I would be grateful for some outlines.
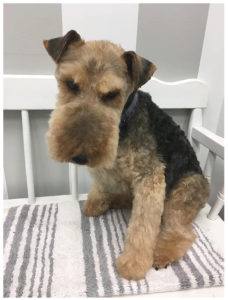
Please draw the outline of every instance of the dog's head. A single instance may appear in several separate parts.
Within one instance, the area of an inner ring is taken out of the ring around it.
[[[130,94],[149,80],[157,68],[151,62],[139,56],[134,51],[125,51],[120,47],[108,41],[93,41],[85,42],[76,31],[71,30],[65,36],[49,40],[44,40],[44,46],[57,65],[56,72],[56,77],[59,89],[57,105],[51,116],[49,123],[50,128],[47,134],[47,139],[49,151],[52,158],[58,161],[64,162],[71,162],[88,165],[90,167],[100,166],[111,167],[116,157],[119,137],[119,125],[122,111],[127,100]]]

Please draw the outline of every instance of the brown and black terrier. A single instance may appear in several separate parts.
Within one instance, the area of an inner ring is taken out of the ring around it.
[[[88,216],[97,216],[106,212],[109,208],[132,207],[132,213],[127,230],[124,251],[117,259],[116,266],[120,276],[130,280],[138,280],[144,277],[149,269],[153,266],[157,269],[162,268],[181,258],[191,246],[195,239],[195,235],[192,229],[192,223],[209,197],[209,185],[203,175],[195,154],[184,133],[167,114],[152,101],[150,95],[137,90],[150,79],[156,69],[154,64],[131,51],[125,51],[120,47],[108,41],[84,41],[77,32],[71,30],[65,36],[44,41],[44,46],[57,65],[56,74],[59,90],[56,108],[52,113],[49,123],[50,128],[47,134],[47,139],[50,156],[56,161],[76,163],[87,166],[94,180],[93,186],[83,207],[83,212]]]

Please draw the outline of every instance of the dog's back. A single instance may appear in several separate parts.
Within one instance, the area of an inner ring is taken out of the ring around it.
[[[152,134],[155,140],[157,148],[157,153],[160,159],[165,165],[166,191],[167,194],[178,181],[181,178],[186,174],[192,173],[203,174],[194,151],[187,138],[183,130],[173,120],[170,116],[156,105],[152,100],[150,95],[140,90],[138,93],[138,99],[139,97],[138,106],[135,115],[128,125],[120,129],[120,141],[132,135],[132,129],[136,135],[138,130],[140,133],[140,140],[148,139],[148,136]]]

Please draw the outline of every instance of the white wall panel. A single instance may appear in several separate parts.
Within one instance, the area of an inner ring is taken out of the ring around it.
[[[138,4],[62,4],[62,17],[63,31],[64,35],[69,29],[74,29],[86,40],[98,40],[100,39],[109,40],[115,43],[122,45],[123,48],[130,50],[136,50],[136,41],[138,18]]]
[[[209,90],[208,106],[204,113],[203,120],[203,125],[207,128],[220,136],[224,137],[224,4],[210,4],[208,19],[200,64],[198,78],[203,80],[208,84]],[[211,196],[209,202],[213,203],[219,190],[221,189],[224,183],[224,161],[217,157],[212,175]],[[201,151],[200,156],[201,164],[204,165],[207,155],[207,150],[203,148]]]

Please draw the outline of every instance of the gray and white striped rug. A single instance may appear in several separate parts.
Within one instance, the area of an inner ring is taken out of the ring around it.
[[[182,260],[174,263],[166,269],[157,271],[152,268],[144,279],[137,282],[127,280],[120,278],[116,271],[114,263],[123,248],[125,235],[129,214],[122,210],[110,210],[105,214],[99,217],[86,217],[81,212],[82,202],[78,203],[67,201],[62,203],[45,205],[26,205],[10,208],[5,215],[4,226],[4,297],[92,297],[122,295],[142,294],[166,291],[174,291],[182,289],[198,288],[223,285],[224,277],[224,272],[223,268],[224,260],[222,256],[201,229],[198,224],[194,223],[194,229],[198,236],[195,243]]]

